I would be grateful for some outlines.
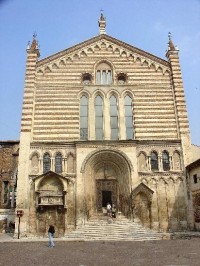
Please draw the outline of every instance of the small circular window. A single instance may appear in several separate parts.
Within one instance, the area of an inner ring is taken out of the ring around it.
[[[125,74],[121,73],[120,73],[117,78],[118,83],[119,85],[123,85],[126,84],[127,80],[127,78]]]
[[[92,77],[91,74],[87,73],[85,73],[84,75],[83,73],[82,80],[83,84],[88,85],[89,83],[90,85],[92,81]]]

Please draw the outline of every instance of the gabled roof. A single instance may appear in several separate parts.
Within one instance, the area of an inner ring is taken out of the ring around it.
[[[47,171],[49,172],[44,173],[33,178],[33,180],[40,179],[38,178],[48,177],[53,175],[55,177],[65,179],[64,177],[52,171]]]
[[[152,190],[147,186],[143,183],[141,183],[139,184],[134,187],[133,188],[131,194],[132,198],[134,198],[138,193],[142,192],[146,194],[147,198],[151,201],[152,196],[154,192],[153,190]]]
[[[168,61],[165,60],[149,53],[133,46],[117,39],[106,34],[102,34],[97,36],[96,36],[78,44],[66,49],[59,52],[43,59],[39,61],[38,61],[37,65],[40,66],[62,57],[73,52],[75,52],[86,47],[102,40],[108,41],[114,44],[122,47],[132,52],[144,57],[148,58],[161,64],[166,66],[170,66],[169,65]]]
[[[200,166],[200,157],[199,159],[186,166],[186,169],[189,171]]]

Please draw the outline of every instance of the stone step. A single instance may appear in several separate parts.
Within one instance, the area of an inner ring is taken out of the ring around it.
[[[80,226],[74,231],[70,232],[66,237],[68,239],[91,240],[112,240],[116,241],[120,240],[129,241],[134,241],[155,240],[159,240],[163,239],[163,234],[150,229],[146,228],[140,224],[132,221],[123,216],[118,217],[115,221],[111,221],[113,220],[107,216],[100,215],[94,216],[90,219],[86,221],[84,225]]]

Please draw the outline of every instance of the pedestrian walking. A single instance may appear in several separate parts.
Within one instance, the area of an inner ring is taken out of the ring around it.
[[[50,225],[48,231],[49,242],[48,243],[48,247],[52,247],[51,248],[55,247],[54,241],[53,241],[55,230],[54,226],[52,225]]]

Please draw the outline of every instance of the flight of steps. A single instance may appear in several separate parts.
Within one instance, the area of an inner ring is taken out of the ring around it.
[[[163,234],[146,228],[140,224],[131,221],[123,216],[119,217],[114,221],[110,218],[102,216],[96,217],[91,218],[83,225],[78,228],[74,231],[70,232],[64,239],[75,240],[96,240],[125,241],[136,241],[155,240],[159,240],[163,239]]]

